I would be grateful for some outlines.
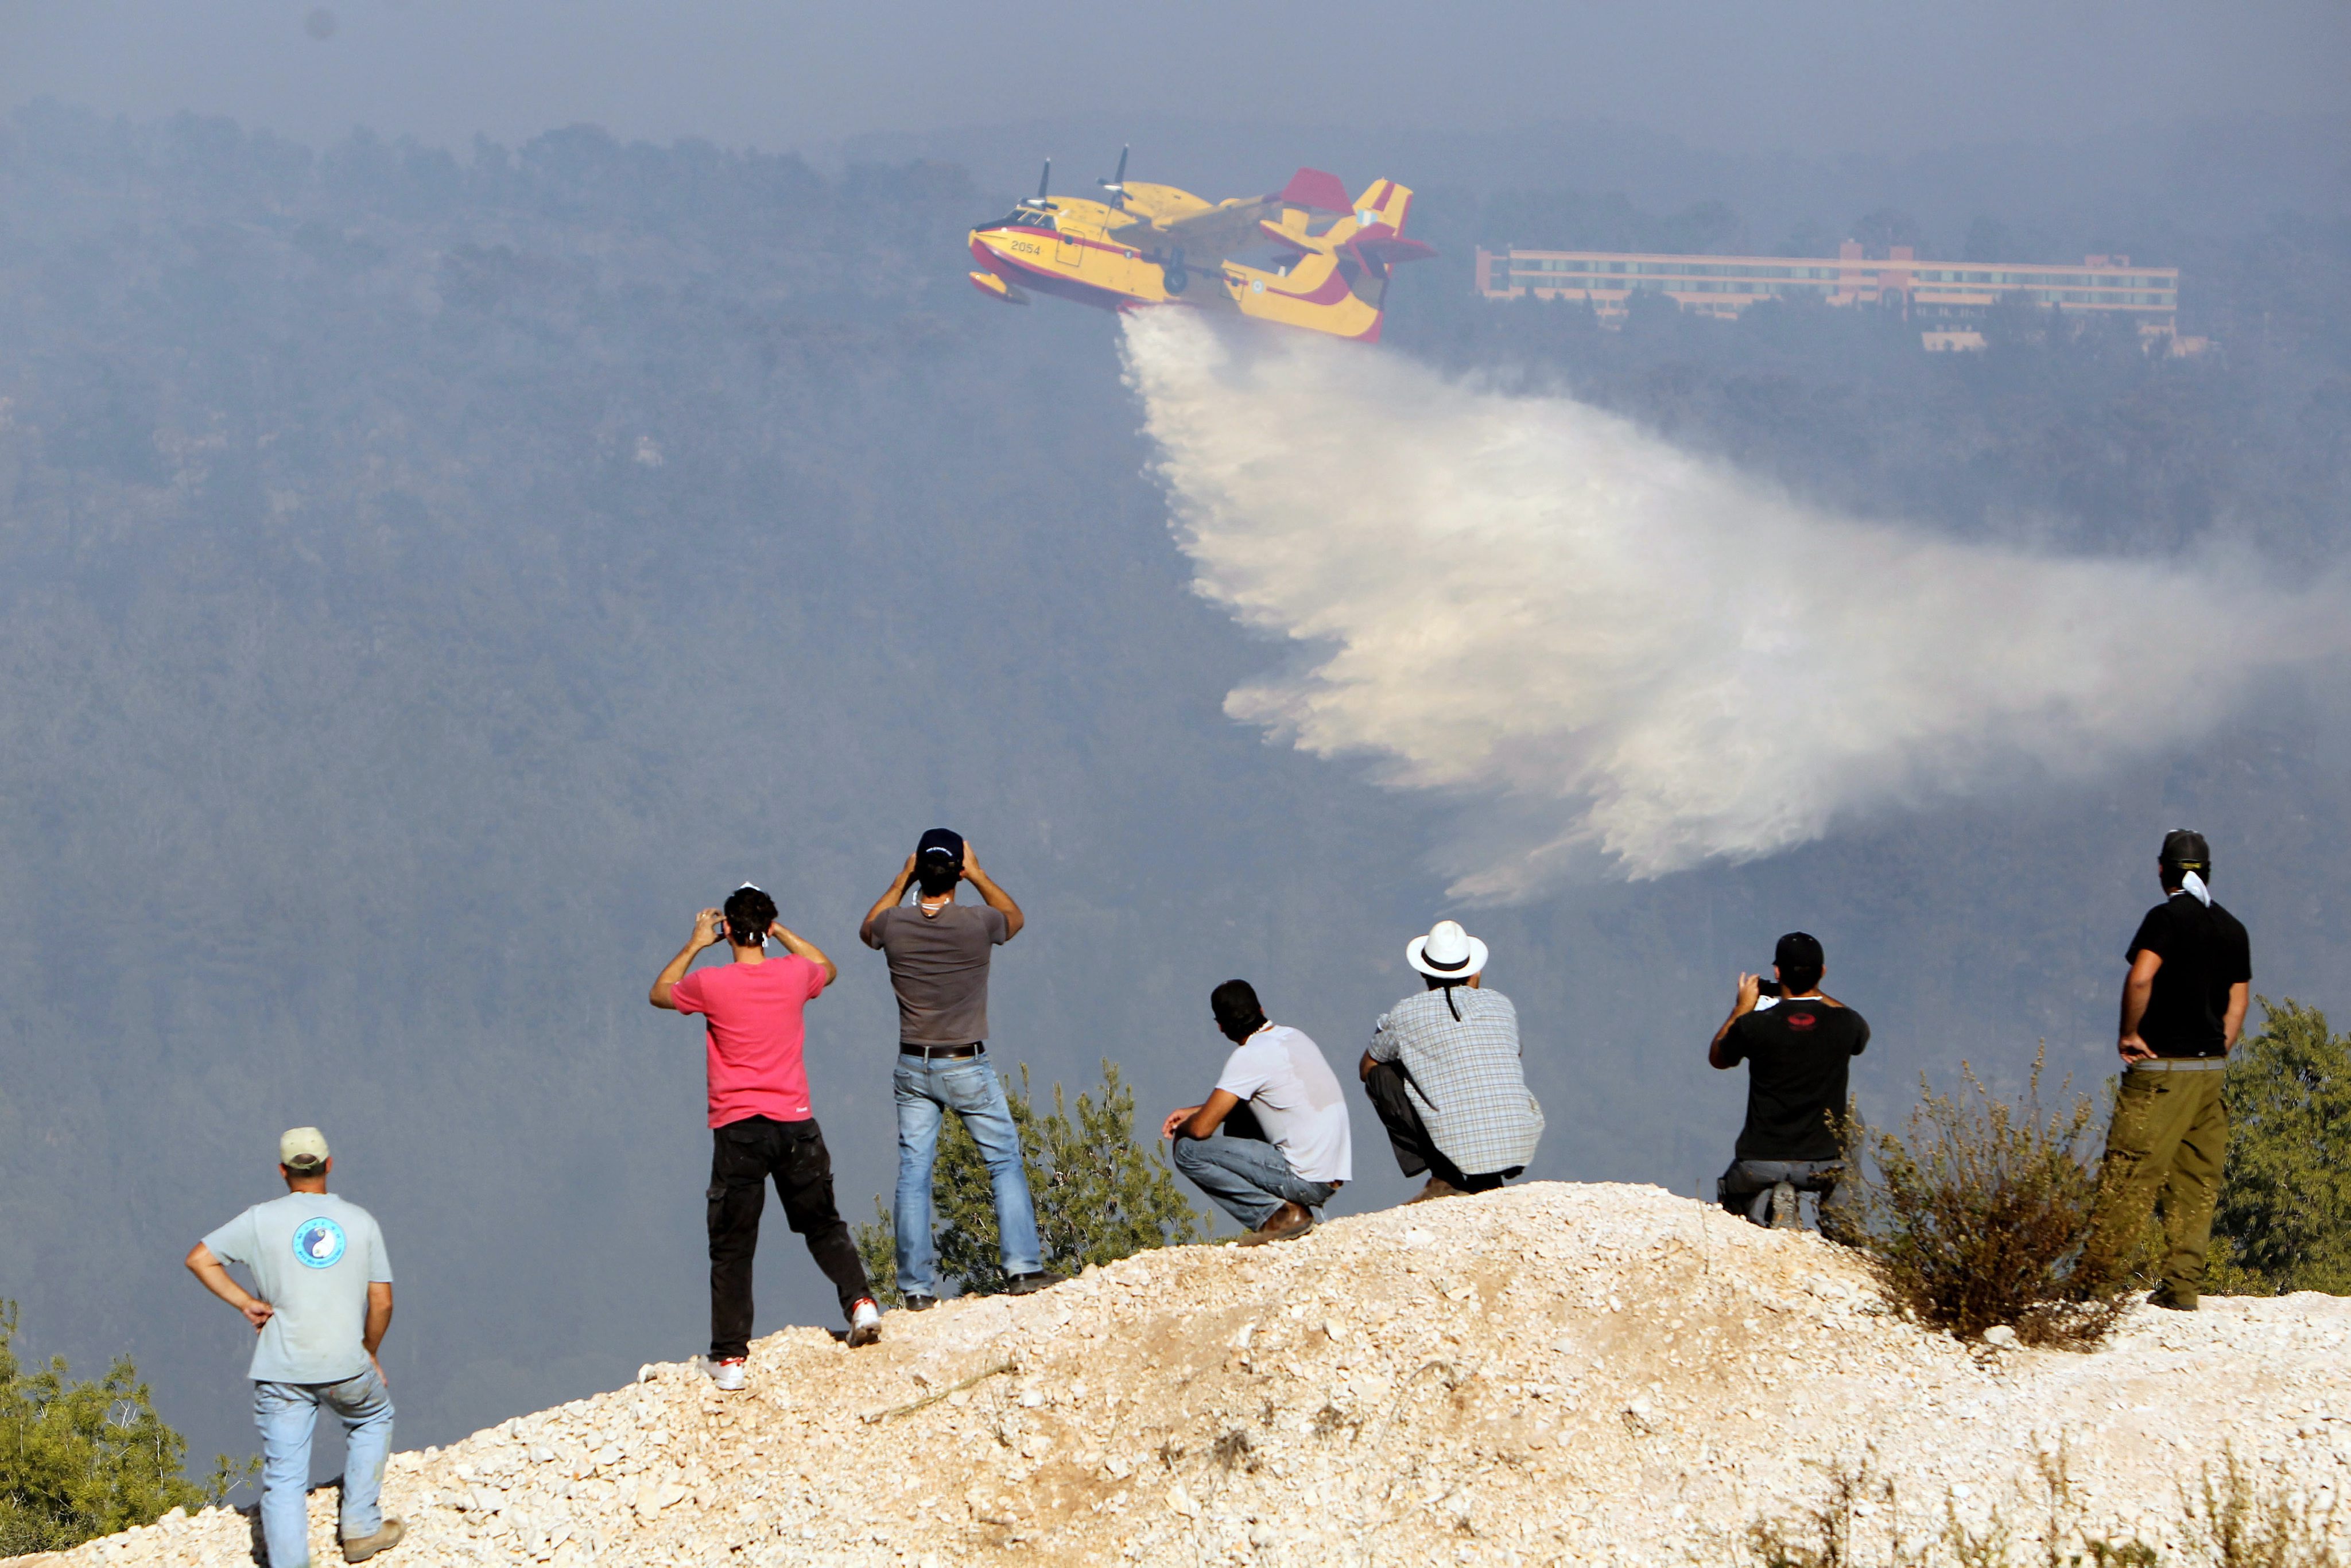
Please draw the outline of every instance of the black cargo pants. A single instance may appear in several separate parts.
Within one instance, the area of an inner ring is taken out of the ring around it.
[[[844,1315],[872,1292],[849,1228],[836,1210],[829,1154],[817,1121],[778,1122],[753,1116],[713,1129],[714,1156],[707,1198],[712,1333],[711,1357],[714,1361],[746,1356],[753,1321],[753,1264],[768,1179],[774,1179],[790,1229],[805,1239],[812,1257],[836,1287]]]

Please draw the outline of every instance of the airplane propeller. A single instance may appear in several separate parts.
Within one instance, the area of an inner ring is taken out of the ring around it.
[[[1019,204],[1022,207],[1040,211],[1052,209],[1056,204],[1048,200],[1050,169],[1050,160],[1049,156],[1044,162],[1036,197],[1024,200]]]
[[[1123,211],[1127,195],[1123,182],[1131,146],[1123,146],[1116,171],[1111,179],[1097,182],[1101,188],[1111,193],[1111,204],[1114,209]]]

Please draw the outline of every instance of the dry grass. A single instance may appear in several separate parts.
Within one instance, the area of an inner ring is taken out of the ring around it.
[[[2207,1465],[2195,1490],[2183,1500],[2188,1516],[2187,1536],[2205,1561],[2220,1568],[2345,1568],[2344,1520],[2332,1497],[2317,1499],[2282,1477],[2258,1475],[2231,1449],[2217,1473]]]
[[[1884,1563],[1887,1568],[1911,1568],[1924,1561],[1906,1547],[1899,1524],[1898,1500],[1893,1484],[1876,1474],[1873,1463],[1865,1458],[1857,1469],[1842,1464],[1828,1469],[1824,1496],[1790,1519],[1756,1520],[1749,1529],[1748,1547],[1756,1568],[1856,1568],[1864,1563]],[[1883,1555],[1871,1554],[1866,1542],[1873,1535],[1884,1542]]]
[[[2008,1509],[1991,1507],[1980,1525],[1968,1524],[1955,1498],[1904,1500],[1870,1462],[1830,1468],[1820,1500],[1788,1518],[1753,1522],[1746,1544],[1753,1568],[2346,1568],[2342,1516],[2330,1498],[2314,1497],[2283,1477],[2260,1475],[2232,1451],[2180,1492],[2182,1553],[2167,1555],[2139,1537],[2102,1534],[2086,1516],[2072,1481],[2067,1453],[2062,1448],[2037,1456],[2037,1490]]]
[[[1922,1083],[1922,1098],[1901,1134],[1845,1124],[1849,1166],[1857,1172],[1858,1244],[1869,1258],[1889,1303],[1920,1322],[1973,1340],[1993,1326],[2009,1325],[2026,1343],[2085,1349],[2102,1340],[2124,1312],[2145,1246],[2145,1223],[2117,1226],[2103,1234],[2132,1238],[2124,1245],[2103,1241],[2096,1222],[2100,1179],[2090,1152],[2099,1117],[2087,1095],[2051,1111],[2041,1103],[2042,1061],[2037,1055],[2026,1097],[2020,1105],[2000,1100],[1962,1063],[1962,1090],[1949,1095]]]

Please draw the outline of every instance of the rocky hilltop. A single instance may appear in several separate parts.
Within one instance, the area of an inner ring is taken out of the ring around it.
[[[1856,1260],[1811,1234],[1761,1231],[1650,1186],[1541,1185],[1336,1220],[1302,1242],[1250,1250],[1201,1245],[1139,1255],[1032,1298],[954,1301],[926,1314],[892,1313],[881,1345],[852,1353],[819,1328],[789,1329],[754,1345],[749,1392],[722,1396],[689,1362],[646,1366],[635,1384],[392,1460],[386,1503],[411,1529],[386,1568],[462,1565],[1140,1563],[1729,1563],[1750,1560],[1750,1527],[1823,1508],[1838,1473],[1871,1479],[1839,1507],[1862,1562],[1886,1560],[1890,1533],[1926,1542],[1957,1517],[1980,1529],[1999,1514],[2029,1549],[2053,1515],[2045,1476],[2061,1464],[2070,1481],[2055,1510],[2064,1528],[2178,1550],[2183,1485],[2230,1452],[2320,1506],[2351,1481],[2351,1301],[2318,1296],[2210,1301],[2194,1316],[2142,1309],[2096,1354],[1967,1346],[1884,1312]],[[57,1564],[226,1564],[253,1559],[251,1520],[212,1510],[36,1561]],[[336,1563],[330,1494],[313,1497],[314,1560]]]

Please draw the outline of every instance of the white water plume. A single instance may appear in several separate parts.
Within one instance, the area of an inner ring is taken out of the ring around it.
[[[1819,837],[1839,821],[2033,777],[2082,778],[2205,733],[2263,666],[2307,657],[2343,634],[2322,596],[2262,588],[2249,564],[2211,558],[2187,564],[2051,557],[1823,513],[1736,471],[1675,448],[1621,418],[1566,398],[1506,394],[1390,353],[1293,333],[1225,334],[1181,311],[1128,317],[1125,355],[1199,591],[1245,622],[1294,641],[1296,666],[1232,692],[1226,711],[1319,756],[1374,758],[1384,783],[1473,796],[1453,865],[1458,896],[1528,896],[1593,857],[1633,878],[1768,854]]]

